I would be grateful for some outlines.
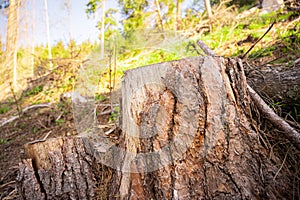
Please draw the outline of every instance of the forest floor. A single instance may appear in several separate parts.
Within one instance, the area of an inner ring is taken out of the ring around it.
[[[73,82],[67,82],[77,74],[80,66],[79,64],[74,63],[67,66],[59,66],[53,73],[35,79],[27,89],[22,92],[22,98],[17,101],[6,99],[0,103],[1,108],[10,107],[9,111],[0,114],[0,199],[16,199],[18,195],[15,184],[18,171],[18,163],[25,158],[24,144],[41,140],[46,138],[63,137],[69,137],[77,135],[76,129],[73,116],[72,103],[71,99],[63,95],[68,91],[72,91]],[[271,44],[262,42],[259,46],[263,47],[264,51],[257,50],[247,61],[253,66],[265,66],[263,65],[274,66],[283,65],[287,67],[300,67],[300,62],[294,63],[300,56],[298,51],[293,48],[299,48],[299,35],[291,34],[284,38],[290,43],[295,43],[295,46],[290,45],[288,46],[285,40],[278,40],[274,39]],[[105,93],[98,96],[96,100],[97,104],[97,118],[101,125],[106,126],[105,129],[109,130],[116,121],[110,106],[111,102],[110,93]],[[241,39],[228,41],[221,46],[215,47],[215,52],[220,54],[228,50],[232,44],[246,45],[248,49],[254,42],[248,34]],[[287,20],[276,23],[277,28],[287,27],[288,26],[295,29],[295,34],[299,29],[299,15],[289,20]],[[41,104],[48,104],[41,108],[34,108],[30,109],[25,112],[20,112],[20,108],[25,108],[32,105],[38,105]],[[281,108],[280,113],[282,117],[288,117],[289,111],[282,108],[278,103],[277,108]],[[1,124],[14,116],[18,116],[19,112],[21,117],[11,122],[1,126]],[[299,124],[299,120],[294,118],[300,117],[299,113],[295,113],[293,120]],[[42,94],[45,88],[49,88],[48,93]],[[49,96],[49,90],[51,93],[51,98],[44,97]],[[210,46],[209,38],[207,42],[203,39]],[[281,155],[284,160],[285,153]],[[241,52],[237,55],[241,55],[245,52]],[[299,164],[299,162],[293,162],[293,164]],[[292,21],[294,26],[289,25]],[[298,172],[297,177],[299,178],[300,172]],[[57,88],[64,88],[62,91]],[[300,110],[296,110],[296,112],[300,112]]]

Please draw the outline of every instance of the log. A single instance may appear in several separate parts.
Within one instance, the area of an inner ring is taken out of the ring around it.
[[[38,199],[98,199],[257,199],[286,199],[299,198],[297,193],[292,194],[294,177],[287,172],[285,168],[279,168],[279,163],[275,156],[271,161],[265,148],[260,144],[258,134],[252,128],[251,123],[250,96],[248,92],[243,66],[238,64],[238,60],[212,56],[190,58],[147,66],[127,71],[122,82],[122,92],[120,130],[114,133],[120,136],[116,142],[94,127],[99,125],[92,120],[94,112],[89,106],[94,104],[80,105],[84,112],[77,111],[80,115],[80,131],[84,132],[80,137],[53,139],[24,146],[29,160],[25,160],[20,165],[19,175],[17,180],[19,192],[24,199],[31,197]],[[96,195],[96,185],[106,182],[106,191]],[[104,169],[103,165],[109,167],[95,175],[95,168]],[[27,176],[32,180],[29,185]]]
[[[294,106],[300,102],[300,68],[298,62],[294,67],[290,68],[280,66],[276,67],[265,67],[247,70],[246,75],[248,84],[263,97],[268,98],[266,99],[271,99],[275,102],[280,102],[288,107]]]

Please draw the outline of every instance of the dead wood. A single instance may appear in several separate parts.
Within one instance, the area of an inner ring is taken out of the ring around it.
[[[25,160],[20,165],[18,180],[18,190],[25,200],[30,193],[40,199],[66,199],[70,198],[85,199],[96,198],[95,185],[100,184],[100,180],[95,181],[94,167],[105,165],[112,168],[114,172],[105,180],[107,187],[100,198],[105,199],[265,199],[285,199],[298,198],[297,194],[292,194],[293,186],[293,178],[286,169],[281,168],[276,158],[271,161],[268,153],[260,143],[258,134],[252,129],[250,104],[251,100],[255,103],[253,92],[247,84],[242,63],[240,59],[227,59],[217,56],[202,56],[152,65],[127,71],[122,84],[121,119],[119,137],[117,141],[113,141],[107,138],[103,132],[97,132],[93,116],[81,116],[84,124],[80,124],[82,130],[89,133],[78,138],[63,138],[53,139],[25,145],[27,157],[32,160]],[[94,110],[89,105],[84,107],[87,114]],[[215,55],[209,49],[203,50],[209,55]],[[33,185],[28,185],[28,178],[32,181]],[[98,163],[91,162],[94,158]],[[104,177],[104,171],[99,175]],[[260,101],[257,105],[264,105]]]
[[[266,118],[277,128],[285,133],[285,137],[298,148],[299,151],[300,149],[300,134],[285,121],[276,114],[263,100],[249,85],[247,87],[250,94],[251,98],[255,104],[259,109],[262,115]]]
[[[274,25],[276,21],[275,19],[274,21],[263,35],[257,40],[255,42],[247,51],[246,53],[241,56],[241,59],[244,59],[251,50],[255,47],[257,43],[263,39],[267,33],[271,30]]]
[[[27,107],[22,110],[21,115],[14,116],[12,117],[7,120],[1,122],[0,127],[2,127],[7,124],[12,122],[21,117],[22,115],[23,114],[32,109],[43,108],[48,107],[53,103],[49,103],[47,104],[42,104],[32,105]]]
[[[216,54],[205,44],[202,40],[198,40],[197,42],[198,46],[202,49],[205,54],[209,56],[216,56]]]
[[[48,139],[47,141],[30,144],[25,145],[25,152],[28,159],[22,161],[19,165],[19,173],[17,179],[17,187],[22,199],[92,199],[95,195],[96,182],[95,181],[93,169],[93,160],[90,156],[86,154],[84,147],[80,139],[73,137],[75,138],[64,138]]]
[[[278,170],[279,163],[273,163],[269,160],[267,151],[260,145],[257,133],[251,129],[250,108],[250,98],[243,67],[238,60],[207,56],[186,59],[148,66],[128,71],[125,76],[122,85],[122,107],[121,130],[119,140],[115,142],[108,139],[103,133],[90,129],[90,133],[79,138],[65,138],[51,139],[25,146],[26,156],[32,160],[25,160],[20,164],[18,181],[18,189],[24,200],[33,194],[39,199],[66,199],[70,198],[85,199],[91,199],[96,198],[95,185],[100,183],[100,179],[95,180],[93,168],[105,164],[114,170],[106,180],[107,186],[100,199],[195,199],[199,198],[210,199],[288,199],[292,198],[292,178],[285,169]],[[93,159],[97,160],[98,164],[92,163]],[[99,175],[104,177],[105,170]]]
[[[265,99],[271,99],[275,102],[279,102],[289,107],[297,104],[300,100],[300,69],[299,65],[295,65],[295,67],[289,68],[282,66],[264,66],[253,68],[247,69],[246,74],[248,83],[259,95]]]
[[[300,150],[300,134],[285,121],[276,114],[251,87],[252,86],[247,85],[247,89],[248,89],[251,97],[256,106],[257,106],[265,117],[272,123],[282,131],[283,131],[286,138],[292,143]],[[275,87],[277,81],[276,77],[279,77],[281,83],[283,78],[288,84],[288,86],[285,84],[283,87],[285,87],[285,90],[279,90],[279,92],[287,92],[287,90],[292,90],[295,88],[298,90],[299,82],[300,82],[299,75],[299,70],[297,70],[292,72],[292,73],[296,73],[296,76],[281,76],[277,74],[277,73],[272,76],[271,80],[276,81],[272,83]],[[202,50],[208,55],[213,56],[215,56],[215,54],[205,43],[198,39],[197,43]],[[273,26],[275,22],[275,20],[268,29],[259,40],[257,40],[255,44],[242,56],[243,59],[259,41],[270,31]],[[238,60],[238,65],[243,69],[242,63],[241,60]],[[299,98],[299,94],[296,94],[296,98]],[[265,87],[270,84],[264,84],[264,88]],[[293,85],[295,87],[287,87]],[[276,87],[276,91],[280,88]],[[270,81],[270,79],[266,80]]]
[[[198,198],[211,199],[249,199],[288,198],[285,191],[289,186],[285,181],[289,179],[280,172],[276,184],[273,179],[278,169],[268,160],[266,152],[259,144],[257,134],[251,129],[250,120],[246,117],[250,110],[250,96],[248,96],[247,85],[242,66],[238,65],[234,59],[227,60],[222,58],[207,56],[154,65],[128,71],[122,86],[122,129],[120,146],[127,150],[120,157],[119,165],[114,167],[122,171],[115,174],[113,184],[117,188],[112,192],[121,199],[194,199]],[[134,84],[138,79],[139,85]]]

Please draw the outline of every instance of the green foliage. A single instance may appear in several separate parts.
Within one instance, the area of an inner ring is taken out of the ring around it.
[[[259,50],[254,50],[249,56],[249,58],[258,58],[268,56],[272,56],[273,51],[276,49],[276,46],[267,46],[269,47],[258,49]]]
[[[55,121],[57,125],[61,126],[64,122],[64,119],[59,119]]]
[[[294,116],[296,121],[299,122],[300,122],[300,104],[295,104],[292,111],[290,111],[290,114]]]
[[[69,56],[69,51],[66,49],[65,48],[63,43],[61,40],[57,42],[57,44],[52,47],[52,57],[55,58],[68,58]]]
[[[234,5],[238,7],[249,6],[249,5],[252,6],[256,3],[258,3],[258,0],[233,0],[229,2],[228,5],[231,6],[229,5]]]
[[[0,107],[0,114],[2,114],[7,113],[10,109],[11,108],[7,105],[4,105]]]
[[[25,92],[25,96],[31,96],[36,95],[41,92],[43,91],[43,89],[44,85],[39,85],[35,87],[34,87],[29,90]]]
[[[114,107],[114,109],[111,113],[110,117],[109,118],[109,123],[111,123],[117,121],[120,115],[120,107]]]
[[[117,19],[116,21],[115,14],[119,11],[116,9],[108,9],[105,13],[104,30],[105,28],[105,40],[107,41],[111,38],[119,34],[119,30],[117,30],[117,25],[118,27]],[[102,18],[98,23],[97,27],[100,29],[101,29],[102,23]]]
[[[0,144],[7,144],[8,142],[8,140],[4,138],[0,138]]]
[[[197,56],[197,54],[192,48],[188,48],[191,42],[187,39],[174,32],[167,32],[163,33],[153,30],[136,30],[130,34],[130,37],[126,36],[120,36],[111,41],[110,46],[113,46],[114,42],[116,44],[118,65],[117,68],[117,74],[125,70],[130,69],[141,66],[157,63],[180,59],[193,56]],[[111,49],[112,47],[108,47],[107,50]]]
[[[33,127],[32,130],[32,131],[34,134],[38,132],[38,128],[37,127]]]
[[[128,36],[128,34],[131,34],[133,30],[137,29],[141,29],[145,28],[145,20],[149,14],[149,13],[145,12],[148,5],[148,1],[146,0],[119,0],[119,5],[122,9],[122,13],[125,18],[125,20],[123,20],[123,27],[125,35]]]
[[[279,37],[284,44],[285,44],[286,50],[292,51],[296,51],[297,54],[300,54],[300,33],[299,35],[300,29],[300,24],[298,23],[294,28],[286,30],[287,31],[283,32],[284,33],[278,32]]]
[[[95,97],[95,101],[104,101],[106,98],[104,95],[100,94],[96,94]]]
[[[98,4],[99,4],[103,1],[99,0],[89,0],[89,2],[85,5],[87,6],[86,11],[86,12],[88,15],[89,16],[95,13],[98,6]]]

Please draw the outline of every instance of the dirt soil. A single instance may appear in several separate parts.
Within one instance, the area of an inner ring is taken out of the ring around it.
[[[15,186],[15,180],[17,176],[18,168],[18,163],[25,158],[24,149],[24,144],[44,139],[47,134],[47,138],[64,137],[71,137],[77,135],[73,117],[72,106],[71,99],[61,99],[60,101],[44,108],[35,108],[26,112],[18,119],[1,127],[0,128],[0,199],[4,199],[6,197],[10,199],[16,199],[18,196]],[[110,123],[109,121],[110,113],[109,99],[107,97],[104,101],[98,102],[102,105],[97,107],[97,112],[102,114],[97,116],[99,121],[102,125]],[[1,116],[2,121],[11,117],[6,115]]]

